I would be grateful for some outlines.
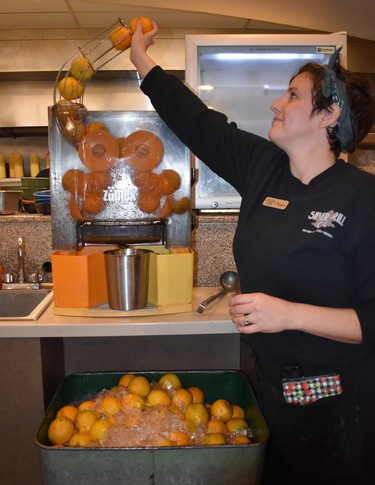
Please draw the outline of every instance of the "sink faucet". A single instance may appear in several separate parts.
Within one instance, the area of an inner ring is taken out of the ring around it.
[[[24,271],[24,257],[23,240],[20,236],[18,239],[18,283],[23,283],[25,282]]]
[[[17,282],[13,282],[13,273],[6,273],[3,278],[2,290],[13,290],[15,289],[26,290],[30,289],[31,290],[40,288],[40,283],[42,280],[40,277],[39,273],[33,273],[30,278],[32,279],[29,283],[25,281],[24,256],[24,242],[22,237],[19,237],[18,240],[17,252],[18,260],[18,275]]]

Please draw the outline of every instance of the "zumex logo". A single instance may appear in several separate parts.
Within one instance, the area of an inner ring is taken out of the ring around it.
[[[337,223],[342,227],[347,217],[341,213],[331,210],[327,212],[312,211],[308,217],[308,219],[314,221],[310,224],[315,228],[313,229],[302,229],[303,232],[309,233],[313,233],[318,232],[330,238],[333,238],[333,235],[325,229],[335,228]]]
[[[124,190],[115,188],[111,186],[108,186],[108,188],[103,190],[103,199],[104,201],[113,202],[121,202],[126,201],[126,191]]]

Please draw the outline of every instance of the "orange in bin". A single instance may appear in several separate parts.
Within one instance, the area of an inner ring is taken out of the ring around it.
[[[54,297],[54,302],[56,307],[69,308],[87,308],[107,302],[108,298],[105,268],[104,251],[111,249],[117,249],[117,246],[89,246],[77,251],[55,251],[52,255],[52,266]]]

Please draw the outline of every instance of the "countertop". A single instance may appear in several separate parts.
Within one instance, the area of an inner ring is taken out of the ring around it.
[[[147,316],[106,318],[102,317],[78,317],[54,315],[53,302],[36,321],[15,320],[11,321],[0,321],[0,338],[17,338],[94,337],[133,336],[211,334],[230,334],[237,333],[236,327],[229,318],[228,311],[228,295],[211,303],[202,314],[197,313],[196,309],[201,301],[218,292],[220,288],[210,287],[199,287],[193,289],[193,311],[181,313]]]

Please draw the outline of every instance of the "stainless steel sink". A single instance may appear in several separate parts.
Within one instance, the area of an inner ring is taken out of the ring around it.
[[[0,290],[0,320],[36,320],[45,310],[53,300],[53,291],[50,289],[24,290],[16,289],[18,290]]]

